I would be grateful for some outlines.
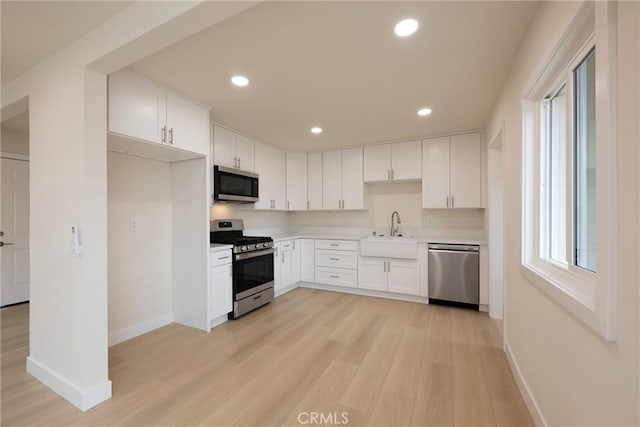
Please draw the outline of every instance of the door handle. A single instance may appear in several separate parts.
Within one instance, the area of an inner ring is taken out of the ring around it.
[[[0,247],[11,245],[15,244],[14,243],[10,243],[0,242]]]

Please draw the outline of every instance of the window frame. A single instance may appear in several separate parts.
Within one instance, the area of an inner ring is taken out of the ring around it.
[[[615,124],[616,4],[611,2],[585,2],[574,5],[574,11],[558,41],[531,82],[522,99],[523,115],[522,186],[522,235],[521,274],[549,297],[607,340],[615,340],[616,284],[617,215],[616,134]],[[596,177],[597,199],[596,208],[597,262],[596,273],[574,264],[575,239],[574,218],[575,187],[573,179],[575,142],[573,138],[575,114],[574,107],[574,70],[588,55],[596,47],[596,143]],[[546,194],[542,189],[542,147],[547,141],[542,132],[545,121],[542,106],[548,95],[557,93],[564,83],[567,90],[566,212],[565,216],[566,254],[567,265],[544,256],[540,246],[547,243],[542,237],[545,225],[541,208]]]

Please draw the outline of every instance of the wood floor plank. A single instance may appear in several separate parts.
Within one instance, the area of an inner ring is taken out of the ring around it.
[[[109,376],[113,385],[113,398],[87,411],[81,412],[26,373],[25,359],[29,353],[28,332],[28,304],[1,309],[1,347],[0,423],[4,426],[160,426],[228,426],[300,425],[299,414],[315,413],[326,422],[340,420],[344,412],[350,426],[385,425],[516,425],[529,426],[533,424],[518,390],[501,347],[501,339],[493,321],[484,313],[442,307],[299,288],[277,298],[274,302],[238,320],[225,323],[208,334],[182,325],[172,324],[109,348]]]

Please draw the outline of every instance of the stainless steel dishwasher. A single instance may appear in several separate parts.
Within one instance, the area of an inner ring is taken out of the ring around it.
[[[428,276],[429,302],[446,304],[478,309],[479,305],[479,246],[475,245],[447,244],[434,243],[428,245]]]

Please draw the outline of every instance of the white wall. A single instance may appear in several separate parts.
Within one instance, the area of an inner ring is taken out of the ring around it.
[[[1,127],[0,144],[0,152],[27,155],[29,154],[29,133]]]
[[[148,330],[147,325],[155,326],[154,319],[170,319],[172,314],[172,185],[171,164],[112,152],[107,153],[108,189],[108,276],[110,345]],[[136,220],[137,231],[130,231],[130,219]]]
[[[504,207],[505,234],[504,249],[506,298],[505,303],[505,340],[548,425],[639,425],[639,293],[640,273],[637,261],[639,254],[639,206],[638,141],[640,137],[639,121],[640,67],[640,2],[618,2],[618,79],[617,100],[618,166],[617,170],[619,199],[617,236],[619,260],[617,267],[617,338],[615,342],[607,342],[549,298],[520,274],[521,238],[521,185],[522,125],[521,96],[564,30],[564,25],[578,4],[571,2],[546,2],[541,4],[491,118],[487,133],[490,141],[496,136],[505,120]]]

